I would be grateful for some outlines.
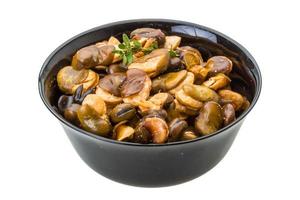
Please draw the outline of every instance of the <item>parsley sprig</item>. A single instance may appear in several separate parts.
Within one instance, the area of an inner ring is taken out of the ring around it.
[[[147,48],[143,48],[142,50],[144,54],[148,54],[152,52],[154,50],[158,48],[158,44],[157,41],[155,41]]]
[[[118,48],[113,51],[113,53],[119,54],[122,58],[124,66],[125,65],[131,64],[133,61],[133,57],[134,53],[141,51],[145,54],[149,54],[150,53],[154,50],[158,48],[158,44],[156,41],[151,44],[148,48],[142,48],[142,46],[140,42],[136,40],[130,40],[128,36],[125,34],[122,35],[123,43],[118,44]]]
[[[175,57],[179,57],[179,54],[175,51],[171,49],[169,50],[169,54],[171,58]]]
[[[129,64],[133,62],[133,54],[137,52],[141,49],[141,43],[136,40],[130,40],[129,37],[125,34],[122,35],[123,43],[118,44],[118,49],[116,49],[112,52],[118,54],[122,57],[123,63],[124,65]]]

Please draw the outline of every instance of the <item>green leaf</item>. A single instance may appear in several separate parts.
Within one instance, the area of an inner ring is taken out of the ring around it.
[[[120,48],[113,52],[115,52],[121,55],[123,60],[123,63],[124,65],[129,64],[133,62],[133,54],[141,50],[142,46],[140,42],[136,40],[130,40],[128,36],[125,34],[122,35],[123,41],[124,42],[118,45],[118,47]]]
[[[140,42],[136,40],[133,40],[133,42],[134,48],[139,50],[142,46]]]
[[[129,37],[124,33],[122,36],[123,40],[123,42],[127,48],[131,48],[130,41]]]
[[[178,57],[179,56],[177,52],[173,50],[169,50],[169,55],[172,57]]]
[[[158,45],[156,41],[154,42],[147,48],[143,49],[143,51],[145,54],[149,54],[150,53],[154,50],[158,48]]]
[[[129,52],[127,56],[127,64],[131,64],[133,61],[133,56],[132,52]]]
[[[153,49],[157,49],[158,48],[158,44],[157,41],[154,41],[151,45],[151,46]]]
[[[148,48],[142,50],[144,54],[148,54],[152,52],[152,49]]]
[[[126,65],[127,63],[127,58],[125,54],[124,54],[122,58],[123,60],[123,64]]]
[[[121,49],[125,49],[127,47],[122,43],[121,43],[117,46]]]

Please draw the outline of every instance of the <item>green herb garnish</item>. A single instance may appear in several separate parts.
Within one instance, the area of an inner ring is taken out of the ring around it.
[[[155,40],[148,48],[144,48],[141,50],[145,53],[143,54],[148,54],[152,52],[154,50],[158,48],[158,44]]]
[[[133,51],[135,51],[135,52],[140,50],[142,46],[140,42],[136,40],[134,40],[132,41],[133,45]]]
[[[140,42],[136,40],[132,40],[125,34],[122,35],[123,43],[119,44],[117,49],[116,49],[112,52],[118,54],[122,57],[123,63],[124,65],[128,65],[132,63],[133,61],[133,57],[134,53],[141,51],[145,54],[149,54],[150,53],[154,50],[158,48],[158,44],[157,41],[155,41],[147,48],[142,48],[142,46]]]
[[[125,34],[122,35],[123,43],[119,44],[117,49],[116,49],[112,52],[118,54],[122,57],[123,63],[125,65],[127,65],[133,62],[133,54],[141,50],[141,43],[136,40],[130,40],[128,36]]]
[[[175,51],[171,49],[169,51],[170,58],[171,56],[172,58],[175,57],[179,57],[179,54]]]

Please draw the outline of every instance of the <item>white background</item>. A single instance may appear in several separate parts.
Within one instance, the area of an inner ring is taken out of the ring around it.
[[[16,1],[10,0],[0,2],[0,85],[1,89],[0,108],[0,199],[131,199],[189,199],[300,199],[300,132],[298,127],[300,123],[299,110],[300,53],[299,6],[295,1],[216,1],[212,0],[202,1],[153,0],[132,2],[128,1],[90,1],[86,0],[76,1]],[[115,21],[136,18],[166,18],[183,20],[201,24],[220,31],[233,38],[249,50],[256,59],[261,69],[263,77],[263,88],[261,96],[254,110],[249,114],[232,147],[224,159],[213,169],[201,177],[187,183],[172,187],[151,189],[132,187],[113,182],[95,173],[78,157],[58,122],[43,105],[38,94],[37,82],[39,69],[47,56],[60,44],[76,34],[96,26]]]

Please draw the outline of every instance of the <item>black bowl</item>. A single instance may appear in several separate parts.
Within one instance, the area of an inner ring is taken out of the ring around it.
[[[215,166],[225,155],[231,146],[247,114],[251,111],[258,99],[261,89],[261,75],[257,64],[248,51],[239,44],[230,38],[212,29],[196,24],[180,21],[160,19],[144,19],[140,20],[134,20],[117,22],[97,27],[80,34],[67,41],[55,50],[46,60],[40,72],[39,79],[39,89],[40,95],[45,105],[55,117],[59,120],[73,145],[80,157],[93,169],[100,174],[110,179],[126,184],[137,186],[151,187],[168,186],[185,182],[200,176]],[[164,144],[140,144],[116,141],[92,134],[77,127],[68,122],[57,112],[56,104],[59,93],[55,79],[56,74],[60,68],[70,63],[71,57],[78,49],[93,43],[106,39],[112,35],[119,37],[122,32],[129,32],[140,27],[147,27],[160,28],[168,34],[182,35],[182,43],[192,46],[199,49],[205,60],[213,55],[224,55],[228,57],[233,61],[234,69],[231,76],[233,89],[240,92],[245,95],[251,100],[251,104],[248,110],[240,114],[236,121],[213,134],[188,141],[184,141]]]

